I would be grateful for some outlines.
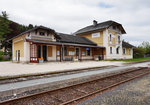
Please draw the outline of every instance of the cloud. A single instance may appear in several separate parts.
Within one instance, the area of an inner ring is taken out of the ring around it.
[[[150,39],[149,34],[150,36],[150,20],[149,22],[150,16],[150,6],[149,8],[150,1],[148,0],[1,0],[0,7],[0,12],[3,11],[7,11],[11,20],[13,20],[19,23],[27,25],[31,23],[31,24],[38,25],[43,25],[54,29],[59,32],[69,33],[77,31],[77,30],[86,26],[91,25],[93,20],[98,20],[98,22],[101,22],[109,20],[113,20],[118,22],[122,24],[125,29],[127,33],[126,35],[123,35],[125,40],[135,44],[136,45],[143,41],[149,41]]]

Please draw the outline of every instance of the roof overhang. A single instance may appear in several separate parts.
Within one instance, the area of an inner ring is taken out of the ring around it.
[[[106,48],[102,46],[99,46],[87,45],[81,44],[67,43],[56,42],[52,41],[46,41],[36,40],[32,40],[28,39],[25,41],[30,42],[31,42],[35,44],[43,44],[54,45],[67,46],[72,46],[81,47],[85,47],[98,48]]]
[[[119,29],[119,31],[120,29],[122,34],[126,34],[126,32],[122,25],[123,24],[116,23],[118,22],[114,22],[109,26],[117,26]]]
[[[79,33],[73,33],[76,35],[81,35],[90,34],[91,32],[94,33],[105,30],[107,28],[103,28],[99,29],[96,29],[83,32]]]

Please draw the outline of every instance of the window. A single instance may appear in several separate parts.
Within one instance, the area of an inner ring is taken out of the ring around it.
[[[129,55],[131,55],[131,48],[129,48]]]
[[[61,52],[57,51],[57,55],[60,55],[60,53]]]
[[[84,57],[86,53],[83,51],[82,50],[82,54]]]
[[[69,55],[74,55],[74,51],[69,51]]]
[[[64,56],[67,56],[67,47],[64,47]]]
[[[90,48],[86,48],[87,56],[90,56],[91,54]]]
[[[116,53],[119,54],[119,46],[116,50]]]
[[[116,26],[113,26],[113,29],[116,30]]]
[[[45,33],[43,32],[39,32],[39,33],[41,36],[45,36]]]
[[[110,41],[112,41],[112,35],[110,33]]]
[[[125,56],[126,52],[126,49],[124,47],[123,49],[123,53]]]
[[[112,54],[112,47],[110,47],[110,54]]]
[[[118,41],[120,44],[120,36],[118,36]]]

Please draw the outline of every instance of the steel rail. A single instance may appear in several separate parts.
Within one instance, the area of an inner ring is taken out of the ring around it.
[[[60,88],[55,89],[42,92],[36,93],[29,95],[24,96],[17,98],[7,100],[3,101],[0,102],[0,104],[4,104],[12,102],[23,99],[35,96],[44,94],[55,91],[63,89],[68,88],[79,85],[84,84],[91,82],[96,81],[103,79],[108,78],[115,76],[124,74],[137,71],[145,69],[149,69],[146,67],[142,68],[134,68],[136,69],[130,68],[134,70],[128,71],[127,71],[115,74],[100,78],[92,80],[91,80],[84,82],[79,83],[67,86]],[[83,99],[85,97],[92,96],[90,95],[100,92],[98,91],[103,91],[115,86],[121,82],[114,84],[114,86],[112,85],[113,86],[109,86],[107,87],[96,91],[85,95],[81,97],[74,99],[70,101],[68,101],[64,103],[60,104],[61,105],[65,105],[71,103],[80,99]],[[132,79],[125,80],[125,82],[132,80],[133,80],[133,78],[138,78],[136,77],[138,76],[132,78]],[[148,72],[144,73],[141,75],[147,74],[147,73]]]
[[[77,98],[69,101],[67,102],[65,102],[59,105],[67,105],[75,102],[76,101],[80,100],[93,95],[104,91],[119,85],[127,82],[135,79],[141,77],[148,74],[146,73],[148,72],[144,73],[140,75],[133,77],[129,79],[125,80],[119,82],[109,86],[98,90],[85,95]]]

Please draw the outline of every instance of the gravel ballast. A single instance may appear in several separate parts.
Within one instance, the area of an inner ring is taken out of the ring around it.
[[[79,104],[77,105],[150,105],[150,75],[148,75],[143,77],[132,81],[119,86],[120,87],[115,88],[112,90],[105,92],[102,94],[95,97],[91,99],[85,100],[87,101],[82,102]]]

